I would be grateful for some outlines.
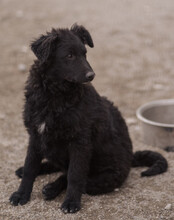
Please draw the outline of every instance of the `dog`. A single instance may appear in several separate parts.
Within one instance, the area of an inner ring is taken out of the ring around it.
[[[132,145],[127,126],[119,110],[106,98],[99,95],[91,83],[95,76],[94,72],[86,58],[87,51],[85,46],[94,47],[93,41],[89,32],[85,27],[75,24],[69,29],[53,29],[32,42],[31,49],[37,58],[31,68],[25,89],[25,103],[23,116],[25,126],[29,135],[28,149],[24,165],[16,171],[17,176],[22,177],[22,180],[18,190],[11,195],[10,200],[11,204],[15,206],[25,204],[29,201],[34,181],[38,175],[61,171],[63,174],[52,183],[47,184],[42,191],[45,199],[50,200],[55,198],[64,190],[66,190],[65,200],[61,206],[61,210],[65,213],[74,213],[81,209],[81,197],[83,193],[93,195],[97,195],[111,192],[116,188],[121,187],[128,175],[132,166],[147,166],[151,167],[140,175],[145,176],[150,176],[162,173],[166,171],[168,166],[166,159],[158,153],[150,151],[140,151],[133,154]],[[45,162],[41,161],[46,158]]]

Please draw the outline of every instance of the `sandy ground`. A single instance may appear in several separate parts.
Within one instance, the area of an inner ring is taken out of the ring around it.
[[[146,220],[163,219],[170,220],[174,219],[174,153],[167,153],[157,148],[144,145],[141,140],[140,131],[135,114],[137,107],[146,102],[157,99],[173,98],[174,91],[173,87],[174,71],[174,0],[110,0],[106,1],[100,0],[83,1],[77,0],[32,0],[28,1],[20,0],[0,0],[0,7],[0,90],[0,219],[5,220],[32,219],[67,220],[89,220]],[[41,192],[43,185],[56,178],[56,175],[40,177],[36,180],[30,202],[26,206],[13,207],[9,204],[8,199],[11,193],[17,189],[19,182],[13,171],[23,164],[27,145],[27,135],[22,122],[23,93],[24,83],[27,77],[29,68],[34,58],[28,47],[32,39],[52,27],[69,27],[76,22],[85,25],[91,32],[96,48],[88,50],[88,58],[97,75],[93,83],[99,92],[112,100],[120,109],[127,120],[134,146],[134,150],[147,149],[155,150],[161,153],[169,160],[169,170],[165,174],[149,178],[140,178],[140,173],[144,168],[132,169],[127,181],[121,189],[107,195],[91,197],[85,194],[82,199],[82,209],[79,213],[72,215],[64,215],[59,208],[65,195],[64,193],[54,201],[48,202],[43,200]],[[19,70],[18,64],[25,64],[26,68],[23,72]],[[166,204],[173,204],[170,210],[165,210]]]

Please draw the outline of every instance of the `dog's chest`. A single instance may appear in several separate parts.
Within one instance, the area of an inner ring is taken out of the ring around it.
[[[50,102],[49,103],[48,101],[43,103],[41,102],[36,105],[32,105],[27,103],[24,118],[25,118],[26,126],[33,130],[34,129],[39,135],[43,136],[43,135],[53,139],[66,139],[74,137],[76,133],[80,130],[80,125],[82,121],[81,116],[79,113],[78,108],[73,107],[68,107],[59,105],[58,101]]]
[[[39,114],[41,117],[38,116],[38,121],[40,121],[36,127],[38,133],[40,137],[41,143],[41,147],[44,157],[51,161],[56,165],[63,168],[62,169],[62,170],[66,169],[68,166],[68,146],[70,142],[70,138],[69,137],[71,132],[68,132],[68,129],[70,129],[70,125],[65,123],[64,119],[66,118],[66,113],[59,113],[52,108],[53,109],[49,109],[43,113],[41,111],[42,115],[42,116]]]

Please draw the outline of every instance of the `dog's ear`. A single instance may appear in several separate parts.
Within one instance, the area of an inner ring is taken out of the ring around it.
[[[94,47],[93,41],[91,36],[89,32],[82,26],[80,26],[76,24],[74,24],[71,28],[71,30],[74,34],[78,36],[83,43],[83,44],[87,44],[88,46],[92,48],[93,47]]]
[[[51,53],[53,48],[54,48],[54,43],[57,38],[57,35],[54,33],[53,32],[54,30],[52,30],[52,32],[46,34],[48,35],[43,35],[38,38],[38,39],[31,43],[31,49],[38,59],[43,63],[48,59]]]

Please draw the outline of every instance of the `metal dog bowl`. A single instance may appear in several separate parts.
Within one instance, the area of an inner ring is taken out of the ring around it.
[[[161,100],[153,101],[144,105],[137,109],[136,113],[137,117],[140,121],[143,138],[145,143],[150,145],[159,147],[163,148],[169,146],[174,146],[174,99],[169,99],[165,100]]]

